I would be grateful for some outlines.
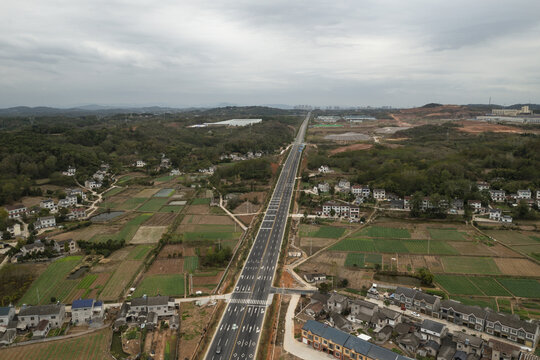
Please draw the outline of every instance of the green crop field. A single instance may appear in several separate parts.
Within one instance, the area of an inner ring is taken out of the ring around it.
[[[469,280],[479,288],[485,295],[490,296],[511,296],[511,294],[493,278],[489,277],[469,277]]]
[[[169,176],[164,176],[156,178],[155,181],[160,182],[164,182],[169,181],[175,178],[175,176],[173,176],[167,175]]]
[[[410,253],[419,254],[428,254],[451,255],[459,255],[459,253],[456,249],[449,245],[445,242],[441,241],[415,240],[403,240],[404,245],[406,246]]]
[[[80,289],[89,289],[93,282],[97,279],[98,275],[96,274],[88,274],[78,283],[77,288]]]
[[[173,274],[169,275],[146,275],[134,292],[133,297],[139,297],[145,294],[149,296],[163,295],[174,296],[179,296],[184,295],[184,274]]]
[[[530,237],[523,234],[517,231],[509,230],[489,230],[485,232],[490,236],[505,244],[510,245],[518,245],[529,244],[533,243]]]
[[[128,255],[127,259],[137,260],[141,260],[145,259],[147,255],[154,247],[154,245],[137,245]]]
[[[374,242],[377,252],[386,253],[408,253],[409,251],[405,245],[405,241],[396,239],[375,239]]]
[[[151,198],[151,199],[142,205],[138,210],[139,211],[152,212],[156,212],[163,206],[168,202],[168,198]]]
[[[123,210],[132,210],[136,208],[147,200],[147,198],[139,198],[133,197],[135,198],[130,198],[120,205],[118,207]]]
[[[326,238],[331,238],[336,239],[340,237],[344,234],[345,230],[345,228],[336,227],[328,226],[323,226],[318,229],[318,230],[310,232],[308,235],[309,237]]]
[[[370,227],[363,229],[361,232],[362,235],[371,237],[394,238],[411,238],[410,232],[406,229],[375,226],[370,226]]]
[[[451,299],[461,302],[463,304],[467,305],[478,306],[482,308],[488,307],[496,311],[497,307],[496,302],[494,298],[481,298],[467,297],[463,297],[451,296]]]
[[[464,233],[457,231],[454,229],[434,229],[430,228],[429,231],[431,239],[436,240],[462,241],[466,241],[467,240]]]
[[[162,213],[175,212],[175,213],[179,212],[184,208],[183,206],[175,205],[165,205],[160,208],[158,212]]]
[[[435,281],[448,292],[452,294],[463,295],[483,295],[480,289],[477,288],[468,278],[463,276],[447,275],[436,275]]]
[[[119,185],[128,181],[134,178],[132,177],[134,176],[128,175],[122,177],[118,180],[117,184],[119,184]]]
[[[339,251],[348,251],[369,252],[376,252],[373,240],[371,239],[343,239],[336,244],[331,247],[330,250]]]
[[[197,198],[192,200],[192,205],[199,205],[210,204],[211,200],[210,198]]]
[[[540,282],[535,279],[511,278],[497,278],[497,281],[516,296],[520,297],[535,298],[540,298]]]
[[[120,193],[126,189],[127,188],[118,187],[116,187],[112,189],[103,194],[103,197],[106,198],[110,197],[119,193]]]
[[[378,254],[366,254],[365,257],[365,262],[371,264],[382,264],[382,255]]]
[[[81,260],[82,256],[69,256],[57,260],[50,264],[47,268],[31,285],[25,294],[19,301],[19,305],[26,304],[30,304],[34,305],[38,304],[38,295],[39,297],[39,303],[42,304],[50,303],[51,297],[56,297],[57,300],[62,301],[77,284],[78,280],[66,280],[66,277]]]
[[[477,274],[496,275],[501,274],[500,270],[495,263],[492,258],[482,257],[459,257],[442,257],[441,260],[443,264],[445,271],[449,273],[473,274]]]
[[[91,241],[99,242],[106,241],[109,239],[116,241],[124,239],[127,244],[133,237],[137,231],[140,225],[142,224],[154,214],[139,214],[134,218],[130,220],[124,225],[120,231],[114,234],[98,234],[92,237]]]
[[[365,258],[364,254],[360,253],[347,253],[346,259],[345,262],[345,266],[349,267],[353,267],[364,268],[365,262]]]
[[[196,256],[186,256],[188,257],[184,257],[184,271],[187,272],[194,272],[198,267],[198,257]]]
[[[232,232],[220,231],[206,231],[202,232],[184,232],[184,239],[187,241],[212,240],[210,241],[221,240],[230,240],[238,238],[242,234],[239,232],[235,232],[237,233]]]

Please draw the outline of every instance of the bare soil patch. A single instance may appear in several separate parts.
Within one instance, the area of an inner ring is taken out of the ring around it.
[[[199,341],[203,331],[207,326],[214,308],[213,306],[198,307],[192,303],[182,303],[180,310],[181,315],[180,338],[178,349],[178,359],[191,359]]]
[[[359,143],[361,144],[354,144],[346,146],[339,147],[330,151],[330,155],[333,155],[344,152],[351,151],[366,150],[372,148],[373,145],[371,144]]]
[[[56,240],[66,240],[70,239],[79,240],[84,240],[88,241],[94,236],[100,234],[113,234],[117,232],[120,226],[101,225],[91,224],[93,225],[84,228],[73,231],[57,234],[51,237]]]
[[[150,275],[167,274],[178,274],[183,272],[183,266],[184,262],[183,258],[173,258],[169,259],[159,259],[155,260],[149,269],[146,274]]]
[[[507,275],[526,276],[538,276],[540,273],[540,266],[527,259],[521,259],[499,258],[493,258],[496,264],[503,274]]]
[[[442,273],[444,272],[444,268],[438,257],[432,256],[424,256],[425,262],[432,273]]]
[[[173,213],[155,213],[150,219],[145,222],[145,225],[150,226],[167,226],[173,222],[177,214]]]
[[[167,226],[141,226],[137,231],[134,236],[130,242],[130,244],[153,244],[158,243],[163,233],[167,230]]]
[[[260,192],[250,192],[240,195],[240,199],[244,200],[248,200],[252,202],[256,198],[259,203],[262,203],[267,193],[262,191],[258,191]]]
[[[210,214],[210,206],[205,204],[200,204],[202,205],[190,205],[187,210],[186,213],[189,214],[198,214],[205,215]]]
[[[249,226],[251,222],[255,216],[256,215],[242,215],[240,216],[236,216],[244,225]]]
[[[515,133],[519,134],[527,131],[514,127],[503,125],[484,122],[474,121],[463,121],[461,123],[462,127],[458,130],[470,133],[481,133],[485,132],[506,133]]]
[[[135,197],[142,198],[148,198],[153,196],[156,192],[160,190],[159,188],[148,188],[142,190],[135,195]]]
[[[195,286],[202,285],[217,284],[221,278],[221,275],[222,277],[224,271],[219,271],[216,275],[210,276],[193,276],[193,285]]]
[[[448,244],[458,250],[460,254],[464,255],[468,255],[473,254],[482,256],[493,255],[493,253],[490,248],[485,245],[480,243],[470,242],[449,242]]]
[[[120,261],[126,259],[129,254],[133,248],[131,247],[126,247],[122,248],[113,252],[109,258],[110,261]]]
[[[181,253],[184,254],[184,246],[180,244],[168,244],[170,245],[165,245],[159,253],[157,257],[159,259],[168,258],[169,255]]]
[[[234,215],[235,214],[239,214],[254,213],[258,211],[260,207],[260,205],[256,205],[252,203],[249,201],[245,201],[233,210]]]

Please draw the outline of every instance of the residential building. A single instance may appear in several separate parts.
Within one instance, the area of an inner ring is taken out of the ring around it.
[[[384,326],[389,325],[393,327],[402,322],[402,315],[400,312],[394,311],[388,308],[384,307],[385,308],[380,308],[376,314],[377,322],[378,322],[377,327],[381,327]]]
[[[324,202],[322,209],[322,215],[327,216],[332,216],[332,211],[333,209],[333,216],[340,217],[349,217],[350,215],[350,211],[351,205],[348,204],[335,201],[329,201],[325,203]]]
[[[330,191],[330,186],[329,184],[325,182],[326,183],[320,183],[317,185],[318,191],[322,193],[326,193]]]
[[[49,198],[49,199],[42,200],[40,203],[40,207],[46,209],[50,210],[51,212],[55,210],[57,208],[53,200]]]
[[[62,175],[67,176],[75,176],[76,172],[76,168],[72,166],[69,166],[67,170],[62,172]]]
[[[448,330],[445,324],[434,321],[428,319],[424,319],[420,328],[420,333],[424,341],[432,340],[440,344],[441,344],[441,339],[447,334]]]
[[[70,206],[70,204],[69,200],[65,199],[60,199],[58,203],[58,208],[66,208]]]
[[[506,199],[506,194],[504,190],[490,190],[489,192],[491,200],[497,202],[504,202]]]
[[[105,171],[97,170],[92,176],[92,178],[98,182],[102,182],[105,178],[107,174]]]
[[[489,358],[492,360],[518,360],[520,355],[520,348],[518,347],[504,342],[498,341],[494,339],[490,339],[488,342],[489,349],[491,352],[491,356],[487,358]]]
[[[442,300],[440,304],[439,315],[438,317],[447,321],[479,331],[484,331],[485,319],[487,312],[483,309],[477,306],[473,306],[465,305],[453,300]]]
[[[408,333],[397,337],[395,341],[398,345],[400,347],[406,351],[415,354],[420,344],[420,339],[413,333]]]
[[[377,304],[367,301],[359,299],[354,299],[349,302],[350,312],[349,319],[352,321],[360,321],[366,323],[371,323],[379,308]]]
[[[82,207],[76,207],[78,208],[73,208],[71,211],[68,215],[68,219],[71,220],[77,220],[86,218],[87,214],[86,213],[86,209]]]
[[[45,319],[41,320],[40,320],[33,332],[32,334],[32,338],[35,339],[40,339],[46,337],[50,330],[51,326],[49,321]]]
[[[520,320],[518,315],[508,315],[489,311],[487,314],[485,321],[485,333],[513,341],[531,348],[534,348],[538,342],[538,339],[540,335],[538,326],[538,324]]]
[[[539,200],[540,200],[540,190],[537,190],[536,193],[536,199]]]
[[[12,225],[7,227],[6,230],[14,237],[20,236],[24,234],[23,233],[24,227],[19,223],[15,223]]]
[[[351,186],[349,181],[345,179],[342,179],[338,182],[337,189],[340,192],[350,192]]]
[[[325,352],[337,359],[350,360],[408,360],[410,359],[391,351],[368,342],[357,337],[325,325],[316,321],[308,320],[302,328],[302,342],[307,345],[311,346],[316,350]]]
[[[54,227],[56,226],[56,221],[54,216],[49,216],[45,217],[42,217],[38,218],[34,225],[35,229],[42,229]]]
[[[412,197],[410,196],[405,196],[403,200],[404,209],[406,210],[410,210],[411,206]]]
[[[22,204],[19,204],[11,206],[6,206],[5,209],[6,209],[8,213],[8,217],[11,219],[19,218],[27,213],[27,207]]]
[[[135,167],[140,168],[142,168],[146,166],[146,162],[142,160],[137,160],[135,163]]]
[[[458,351],[462,351],[468,354],[473,354],[479,357],[482,355],[482,350],[484,342],[482,338],[462,332],[457,332],[457,331],[452,334],[452,340],[456,343]]]
[[[140,313],[143,311],[147,313],[154,312],[160,317],[173,315],[175,307],[174,299],[170,298],[167,296],[153,296],[151,297],[145,296],[141,297],[132,299],[130,309]]]
[[[517,191],[517,195],[518,199],[531,199],[532,197],[532,193],[530,189],[525,189],[527,190],[519,190]]]
[[[12,344],[15,339],[17,335],[17,330],[14,328],[9,328],[11,329],[7,329],[0,338],[0,345],[7,345]]]
[[[24,307],[24,305],[20,310],[18,316],[19,325],[30,328],[37,326],[41,320],[49,320],[51,328],[56,328],[61,327],[64,321],[65,315],[65,308],[64,304],[49,304],[51,305],[28,306]]]
[[[328,173],[332,172],[330,168],[329,167],[325,165],[321,165],[318,169],[319,173],[325,174]]]
[[[373,195],[374,199],[379,200],[385,200],[386,196],[385,194],[385,190],[383,189],[374,189],[373,191]]]
[[[305,274],[304,277],[305,280],[310,283],[322,281],[325,281],[326,279],[326,275],[324,274],[318,273],[314,273],[312,274]]]
[[[90,179],[85,181],[85,187],[89,189],[96,189],[101,187],[102,185],[101,183],[96,181],[92,179]]]
[[[501,215],[500,221],[504,223],[512,223],[513,219],[511,216],[507,215],[503,215],[502,217]]]
[[[345,310],[349,308],[348,298],[346,296],[336,293],[332,293],[330,297],[327,302],[327,308],[331,311],[338,312],[340,313]]]
[[[450,206],[452,209],[460,211],[464,209],[464,203],[462,199],[455,199],[451,202]]]
[[[500,221],[502,215],[502,211],[501,210],[496,208],[493,208],[489,210],[489,219],[493,220]]]
[[[424,293],[420,291],[404,287],[397,287],[394,294],[394,304],[423,313],[431,315],[439,311],[440,303],[440,299],[439,297]]]
[[[353,327],[351,323],[342,315],[340,313],[334,312],[330,312],[329,317],[329,321],[332,326],[342,331],[349,332],[353,331]]]
[[[479,191],[488,190],[490,189],[490,187],[489,183],[482,181],[477,181],[477,183],[476,184]]]
[[[84,193],[82,189],[78,188],[73,188],[75,189],[66,189],[66,191],[65,191],[67,195],[74,195],[81,198],[83,200],[85,200],[87,198],[85,193]]]
[[[25,256],[29,254],[41,253],[45,251],[45,247],[44,244],[39,241],[36,241],[35,243],[23,245],[20,250],[23,256]]]
[[[62,240],[54,241],[53,246],[54,250],[59,253],[66,252],[71,253],[69,254],[75,253],[79,251],[76,241],[72,239],[67,239],[69,240]]]
[[[94,320],[101,320],[104,314],[104,310],[103,303],[94,299],[81,299],[77,300],[74,300],[71,307],[72,311],[72,322],[75,324],[81,324],[88,323]]]
[[[8,307],[0,307],[0,329],[3,328],[7,328],[8,325],[10,321],[14,319],[15,313],[15,307],[11,306],[6,306]]]
[[[476,212],[480,211],[482,208],[482,204],[480,200],[468,200],[468,203],[467,203],[470,208]]]
[[[179,169],[172,169],[169,174],[171,176],[177,176],[181,175],[181,173]]]

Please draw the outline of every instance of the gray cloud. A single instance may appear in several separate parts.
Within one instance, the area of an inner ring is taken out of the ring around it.
[[[88,103],[186,106],[225,102],[244,104],[266,103],[411,106],[433,101],[448,103],[486,102],[489,97],[502,104],[530,101],[540,102],[540,69],[537,65],[540,59],[540,3],[536,1],[463,1],[441,2],[413,0],[331,1],[208,1],[97,0],[93,1],[70,0],[29,1],[0,4],[0,106],[31,105],[69,106]]]

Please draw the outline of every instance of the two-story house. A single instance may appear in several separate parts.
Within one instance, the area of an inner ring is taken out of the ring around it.
[[[324,183],[320,183],[317,185],[318,191],[322,193],[326,193],[330,191],[330,185],[326,182]]]
[[[479,358],[481,357],[484,342],[482,338],[462,332],[455,331],[452,335],[452,341],[456,343],[457,350],[465,352],[467,354],[473,354]]]
[[[477,306],[465,305],[453,300],[442,300],[440,305],[439,314],[439,318],[447,320],[447,321],[479,331],[484,331],[485,319],[487,312],[483,309]]]
[[[448,330],[445,324],[434,321],[433,320],[425,319],[422,323],[420,329],[420,333],[424,341],[432,340],[441,345],[441,339],[447,334]]]
[[[373,195],[374,199],[379,200],[385,200],[386,196],[385,189],[374,189],[373,191]]]
[[[485,321],[485,333],[510,340],[529,347],[534,348],[538,341],[539,335],[539,328],[537,324],[521,320],[517,315],[508,315],[489,311],[487,314]]]
[[[488,190],[490,189],[490,187],[489,183],[482,181],[477,181],[477,183],[476,184],[479,191]]]
[[[6,329],[9,323],[14,317],[16,312],[14,307],[12,306],[8,306],[6,307],[0,307],[0,329]]]
[[[86,209],[82,207],[76,207],[78,208],[73,208],[71,211],[68,215],[68,219],[71,220],[77,220],[86,218],[87,214],[86,213]]]
[[[40,202],[40,207],[46,209],[50,210],[52,212],[56,210],[57,208],[53,200],[49,198],[50,199],[45,199]]]
[[[491,200],[497,202],[504,202],[506,199],[506,194],[504,190],[490,190],[489,192]]]
[[[66,239],[68,240],[62,240],[54,241],[53,243],[53,247],[55,251],[59,253],[66,252],[71,254],[79,251],[79,249],[75,240],[71,239]]]
[[[397,287],[394,294],[394,303],[399,306],[409,309],[421,312],[432,316],[439,311],[440,301],[439,297],[424,293],[420,291],[404,287]]]
[[[6,206],[5,208],[8,212],[8,217],[11,219],[19,218],[26,214],[28,210],[27,207],[22,204],[19,204],[11,206]]]
[[[30,254],[39,253],[41,253],[45,251],[45,245],[41,242],[40,241],[36,241],[36,242],[29,244],[23,245],[20,250],[23,256]]]
[[[340,294],[336,293],[332,293],[330,297],[327,302],[327,308],[331,311],[337,312],[340,313],[345,310],[349,308],[349,305],[348,298]]]
[[[373,319],[379,308],[377,304],[367,301],[359,299],[355,299],[350,301],[349,302],[350,313],[348,319],[356,322],[371,323]]]
[[[34,225],[35,229],[42,229],[54,227],[56,226],[56,221],[54,216],[48,216],[46,217],[42,217],[38,218]]]
[[[489,210],[489,219],[493,220],[500,221],[502,215],[502,211],[501,210],[496,208],[493,208]]]
[[[139,298],[135,298],[131,300],[130,311],[133,310],[139,313],[144,312],[148,313],[152,312],[156,313],[158,317],[169,316],[173,315],[175,307],[174,299],[170,298],[167,296],[144,296]]]
[[[74,300],[71,307],[72,313],[72,322],[75,324],[81,324],[88,323],[94,320],[99,320],[103,318],[104,311],[104,307],[102,302],[94,299],[80,299],[78,300]]]
[[[49,305],[27,306],[20,309],[18,316],[19,325],[23,327],[31,328],[36,327],[41,320],[48,320],[50,324],[51,328],[61,327],[64,321],[65,315],[65,308],[64,304],[51,304]]]
[[[480,200],[468,200],[467,205],[475,212],[479,212],[482,208],[482,204]]]
[[[530,189],[525,189],[527,190],[519,190],[517,191],[517,195],[518,199],[531,199],[532,197],[532,193]]]
[[[350,192],[351,188],[351,186],[349,181],[345,179],[341,179],[338,183],[337,188],[338,191],[347,193]]]

